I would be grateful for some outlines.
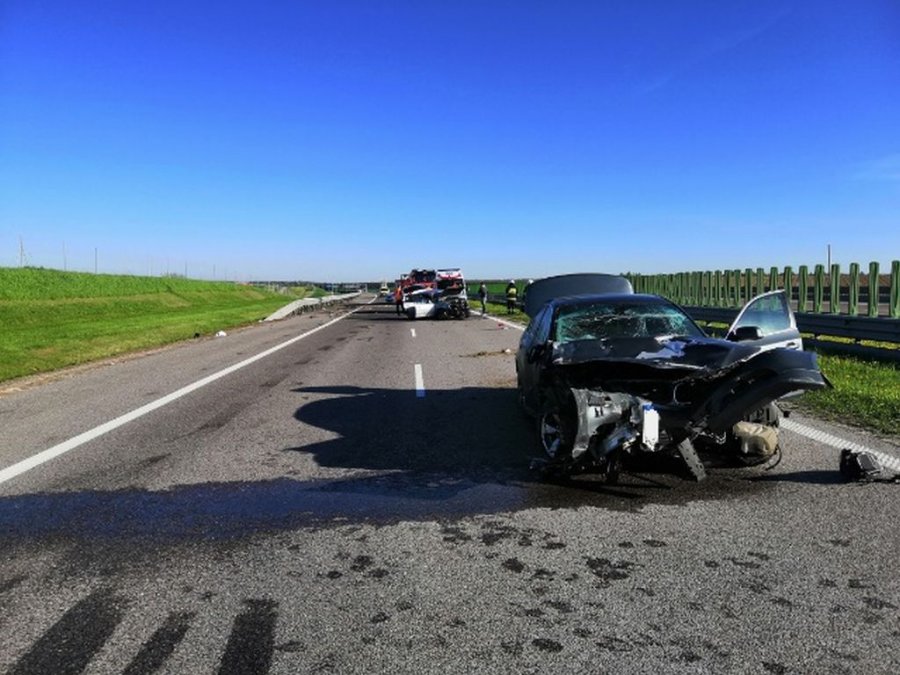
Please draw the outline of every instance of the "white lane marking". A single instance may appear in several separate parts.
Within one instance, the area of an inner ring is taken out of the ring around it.
[[[496,321],[499,323],[518,330],[525,331],[526,326],[522,324],[513,322],[491,315],[484,315],[489,319]]]
[[[266,357],[340,321],[363,308],[359,307],[328,322],[224,369],[127,413],[23,460],[0,471],[0,485],[19,475],[39,466],[111,431],[143,416],[240,369]]]
[[[415,338],[416,336],[416,332],[414,328],[411,328],[410,330],[412,338]]]
[[[867,447],[860,444],[842,439],[834,435],[797,422],[784,417],[780,422],[781,427],[798,434],[837,449],[849,448],[854,451],[871,453],[877,457],[883,466],[900,473],[900,459],[893,456]]]
[[[414,367],[414,371],[416,394],[417,398],[425,398],[425,390],[422,367],[421,364],[416,363]]]

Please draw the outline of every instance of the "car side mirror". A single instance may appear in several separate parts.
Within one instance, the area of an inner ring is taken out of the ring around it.
[[[728,340],[736,342],[747,341],[753,341],[761,339],[763,336],[759,326],[740,326],[727,336]]]

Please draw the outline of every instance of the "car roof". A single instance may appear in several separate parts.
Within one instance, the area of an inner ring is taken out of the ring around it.
[[[631,283],[624,276],[599,273],[579,273],[553,276],[539,279],[527,285],[524,295],[524,308],[527,315],[533,317],[547,302],[559,297],[566,297],[574,295],[619,294],[632,294],[633,290]]]
[[[665,304],[674,304],[663,296],[652,294],[616,293],[603,293],[601,294],[591,294],[571,295],[554,298],[547,303],[555,306],[568,305],[585,305],[600,302],[615,304],[652,304],[661,302]]]

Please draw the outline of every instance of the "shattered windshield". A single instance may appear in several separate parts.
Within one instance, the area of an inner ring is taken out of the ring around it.
[[[675,306],[663,303],[607,302],[598,301],[593,303],[561,307],[557,320],[556,331],[556,342],[563,343],[585,340],[631,337],[646,337],[677,336],[700,337],[704,335],[687,316]]]

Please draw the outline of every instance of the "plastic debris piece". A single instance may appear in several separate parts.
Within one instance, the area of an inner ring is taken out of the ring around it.
[[[226,337],[227,335],[225,331],[221,330],[215,334],[215,336],[220,338],[222,337]]]
[[[845,479],[849,481],[869,481],[881,477],[882,473],[882,468],[876,458],[872,453],[864,451],[855,451],[848,448],[841,450],[839,468],[840,472]]]

